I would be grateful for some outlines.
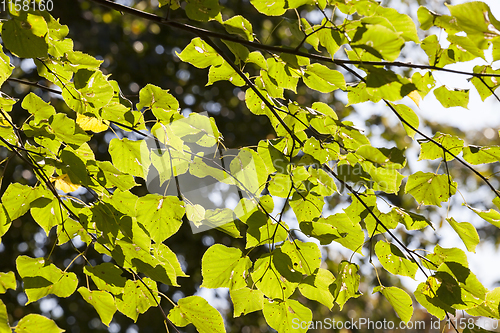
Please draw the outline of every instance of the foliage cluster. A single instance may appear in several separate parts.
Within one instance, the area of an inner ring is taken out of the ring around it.
[[[15,271],[0,273],[0,292],[18,288],[16,276],[21,280],[29,304],[51,294],[63,299],[77,293],[98,312],[101,322],[108,326],[117,311],[135,321],[151,307],[159,307],[168,331],[191,324],[200,332],[225,332],[223,316],[203,298],[192,294],[174,301],[159,290],[157,285],[180,286],[188,277],[169,241],[189,222],[194,229],[208,225],[238,240],[239,247],[214,244],[204,253],[201,264],[202,288],[228,288],[236,317],[262,310],[266,324],[279,332],[304,332],[313,315],[304,303],[312,300],[332,309],[360,296],[361,267],[349,259],[337,263],[334,271],[322,264],[321,246],[336,242],[357,256],[367,255],[381,264],[373,267],[379,283],[372,291],[384,295],[402,321],[409,322],[414,312],[412,297],[399,286],[384,284],[378,273],[415,278],[418,270],[426,276],[411,296],[432,315],[441,320],[462,310],[471,315],[500,319],[500,288],[486,289],[470,269],[464,250],[435,245],[429,253],[409,247],[408,235],[434,227],[430,219],[406,206],[401,198],[413,197],[417,205],[442,207],[465,186],[448,168],[449,163],[459,163],[490,190],[492,199],[488,210],[463,202],[470,210],[496,228],[500,227],[500,194],[495,177],[487,177],[475,166],[500,162],[500,146],[472,145],[456,134],[439,132],[430,136],[421,130],[418,114],[401,100],[408,96],[417,106],[431,91],[444,108],[467,107],[470,91],[436,86],[433,71],[444,71],[467,76],[483,100],[495,94],[500,73],[492,64],[500,58],[500,23],[484,2],[472,2],[448,7],[451,15],[439,15],[421,6],[417,13],[421,29],[440,28],[447,32],[448,48],[443,47],[435,34],[421,40],[411,17],[371,0],[250,0],[252,6],[265,17],[295,15],[287,45],[268,45],[254,32],[253,23],[240,14],[225,18],[223,6],[216,0],[159,0],[167,17],[155,15],[106,0],[91,0],[129,15],[196,36],[176,55],[180,61],[208,71],[207,87],[226,81],[244,91],[244,103],[253,115],[265,117],[274,130],[273,136],[237,150],[232,157],[214,162],[213,151],[225,151],[223,134],[214,119],[195,113],[184,116],[174,92],[148,83],[139,92],[139,101],[133,104],[122,92],[118,83],[101,71],[101,60],[75,49],[67,27],[47,11],[8,6],[9,18],[1,22],[0,83],[30,84],[61,96],[58,108],[31,92],[18,100],[4,93],[0,97],[0,146],[11,153],[4,163],[16,157],[32,168],[37,183],[10,182],[2,195],[0,209],[0,236],[7,239],[11,226],[28,211],[47,236],[55,234],[54,248],[69,244],[77,254],[66,267],[57,267],[52,251],[43,256],[17,256]],[[345,93],[350,106],[369,101],[384,104],[401,123],[407,136],[420,145],[419,160],[441,161],[433,172],[410,172],[403,146],[374,147],[366,134],[324,102],[300,103],[303,88],[324,94]],[[179,181],[185,175],[217,181],[237,189],[239,197],[234,209],[205,207],[187,200]],[[62,331],[52,319],[30,312],[15,324],[2,301],[0,305],[0,332]],[[448,214],[445,219],[462,240],[467,250],[474,252],[480,238],[474,226]],[[37,72],[37,83],[12,77],[14,57],[34,60]],[[402,49],[410,43],[426,53],[429,65],[398,62]],[[107,144],[108,159],[98,159],[89,142],[103,131],[116,135]],[[326,214],[325,203],[345,194],[350,198],[348,207],[333,214]],[[485,62],[464,73],[444,66],[481,58]],[[138,195],[137,188],[156,182],[165,192]],[[12,110],[20,105],[30,116],[21,123],[13,122]],[[321,22],[313,25],[303,14],[312,10],[324,16]],[[299,223],[294,229],[283,216],[291,209]],[[197,22],[195,26],[169,16],[174,14]],[[76,237],[86,244],[83,252],[74,245]],[[340,22],[328,14],[336,11],[346,17]],[[410,76],[394,68],[419,69]],[[100,262],[88,260],[89,253],[99,253]],[[380,208],[380,199],[387,200],[390,210]],[[72,265],[79,258],[84,258],[84,266]]]

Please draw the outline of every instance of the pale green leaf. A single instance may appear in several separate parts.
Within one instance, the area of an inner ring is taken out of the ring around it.
[[[28,303],[33,302],[49,294],[54,294],[59,297],[67,297],[73,294],[76,289],[78,283],[78,279],[74,273],[64,272],[62,271],[54,265],[42,258],[31,258],[27,256],[19,256],[16,260],[16,266],[19,274],[23,280],[24,288],[28,298]]]
[[[306,67],[304,71],[303,78],[305,84],[310,88],[324,93],[328,93],[338,89],[346,90],[345,80],[342,74],[336,70],[332,70],[325,66],[318,64],[313,64]]]
[[[194,38],[190,43],[178,56],[182,61],[189,63],[194,66],[198,68],[205,68],[212,65],[220,65],[223,61],[222,57],[219,55],[217,53],[214,49],[199,38]]]
[[[306,275],[311,275],[320,267],[321,261],[321,252],[319,248],[315,243],[309,242],[304,242],[297,240],[293,242],[285,241],[281,248],[282,252],[289,256],[293,264],[293,269],[297,271],[301,272]]]
[[[203,282],[201,287],[212,288],[228,287],[228,288],[237,290],[246,286],[245,278],[252,263],[248,257],[242,257],[242,251],[236,248],[229,248],[221,244],[213,244],[205,253],[202,260],[202,270]]]
[[[152,240],[153,240],[157,243],[161,243],[166,239],[175,234],[179,229],[182,223],[182,218],[184,214],[184,209],[182,204],[177,197],[169,196],[163,196],[155,194],[148,194],[138,199],[136,204],[137,212],[137,218],[139,223],[144,226]]]
[[[140,110],[145,107],[151,109],[154,115],[160,120],[167,120],[170,118],[164,114],[170,112],[168,111],[178,112],[179,106],[179,102],[172,95],[167,92],[170,90],[164,90],[159,87],[155,86],[150,83],[140,90],[139,95],[139,102],[136,106],[138,110]]]
[[[418,268],[417,264],[407,259],[399,249],[399,248],[392,244],[384,241],[379,241],[375,246],[375,252],[380,262],[385,269],[389,272],[393,274],[412,277],[415,278],[415,275]]]
[[[3,52],[3,47],[0,47],[0,85],[1,85],[9,78],[12,73],[14,66],[12,66],[10,62],[10,58]]]
[[[187,0],[185,10],[188,17],[193,20],[204,22],[206,22],[214,19],[220,22],[222,20],[220,12],[221,8],[219,4],[218,0]]]
[[[463,156],[465,160],[469,163],[476,165],[480,164],[500,162],[500,146],[485,146],[481,147],[470,145],[463,148]]]
[[[157,283],[148,278],[142,278],[142,281],[136,280],[138,281],[127,280],[124,290],[124,293],[115,297],[117,308],[119,311],[136,322],[139,315],[146,312],[150,307],[155,306],[160,301],[160,297],[157,293]]]
[[[240,15],[237,15],[223,22],[225,28],[228,33],[239,35],[247,40],[252,41],[254,40],[253,33],[253,29],[251,23],[247,19]]]
[[[374,288],[373,292],[381,292],[389,302],[403,322],[407,324],[410,320],[412,316],[413,312],[413,306],[411,298],[405,291],[399,288],[395,287],[384,287],[379,286]]]
[[[175,325],[184,326],[191,322],[200,333],[224,333],[225,331],[223,319],[220,313],[207,302],[204,298],[197,296],[189,296],[179,300],[176,307],[170,311],[168,317]]]
[[[399,115],[403,120],[401,120],[403,126],[408,136],[414,138],[416,131],[413,128],[418,130],[419,124],[419,119],[416,113],[409,107],[403,104],[396,104],[398,105],[393,105]],[[412,129],[409,125],[413,127]]]
[[[39,186],[34,188],[17,183],[11,183],[8,187],[2,197],[2,202],[9,219],[12,221],[24,215],[31,207],[32,203],[38,199],[45,200],[52,198],[52,194],[48,191]]]
[[[260,13],[271,16],[279,16],[285,13],[286,11],[286,1],[284,0],[251,0],[250,2]]]
[[[234,307],[234,317],[238,317],[255,311],[262,310],[264,303],[264,294],[259,290],[252,289],[245,287],[238,290],[231,289],[230,292],[231,299]]]
[[[92,305],[99,315],[102,322],[108,327],[117,309],[114,297],[106,291],[92,291],[84,287],[79,287],[78,291],[81,295],[85,301]]]
[[[6,293],[7,289],[11,289],[16,290],[16,280],[14,272],[10,271],[11,272],[3,273],[5,272],[0,272],[0,294]]]
[[[469,90],[449,90],[446,86],[442,86],[434,90],[434,94],[437,99],[442,105],[443,107],[447,108],[451,107],[460,106],[464,108],[467,108],[469,101]]]
[[[282,252],[281,249],[277,249],[270,253],[262,255],[254,264],[254,271],[251,273],[252,279],[259,290],[263,292],[268,298],[286,300],[292,295],[302,278],[302,274],[294,270],[292,261],[290,257]]]
[[[11,333],[12,331],[10,327],[8,318],[7,309],[5,305],[1,299],[0,301],[0,332],[5,333]]]
[[[14,54],[21,58],[29,58],[46,57],[48,50],[47,37],[48,29],[47,24],[43,17],[38,15],[34,15],[29,13],[25,13],[21,17],[16,16],[2,24],[2,39],[6,48]]]
[[[400,51],[404,44],[404,40],[401,36],[401,33],[397,33],[391,29],[379,24],[367,24],[358,28],[352,39],[351,46],[356,49],[364,51],[377,58],[394,62],[399,55]]]
[[[55,333],[60,333],[65,331],[57,326],[54,321],[41,315],[37,314],[29,314],[25,316],[18,322],[14,331],[16,333],[30,333],[34,332]]]
[[[447,175],[442,175],[431,173],[426,173],[419,171],[408,177],[408,180],[405,188],[405,192],[410,194],[417,200],[418,204],[431,205],[436,205],[441,207],[441,202],[447,201],[456,191],[457,183],[452,181]]]
[[[279,301],[268,300],[264,301],[263,313],[266,320],[270,327],[281,333],[287,333],[298,332],[303,333],[308,330],[308,326],[304,327],[304,325],[297,325],[297,323],[309,323],[312,319],[312,314],[311,310],[295,300],[289,299],[283,302]]]
[[[447,161],[453,160],[462,150],[464,144],[463,140],[455,136],[449,134],[445,134],[438,132],[433,137],[434,141],[440,144],[451,153],[446,152],[440,147],[436,144],[430,141],[428,142],[421,143],[421,151],[419,156],[419,160],[427,159],[432,160],[438,158],[443,158]]]
[[[95,266],[84,266],[84,273],[91,277],[93,281],[98,288],[103,291],[107,291],[115,295],[123,293],[126,281],[126,278],[122,276],[123,270],[111,263],[102,263]]]
[[[145,141],[132,141],[126,138],[120,139],[115,138],[110,141],[109,148],[109,152],[114,166],[121,171],[134,176],[144,177],[151,162],[149,156],[145,155],[148,150]]]
[[[339,306],[341,311],[347,301],[351,298],[357,298],[363,294],[358,290],[360,281],[359,266],[353,263],[350,263],[344,260],[338,265],[338,274],[333,286],[329,287],[335,299],[335,301]]]
[[[334,283],[335,279],[334,275],[327,269],[320,268],[312,275],[308,276],[299,284],[298,288],[303,296],[309,299],[314,300],[324,305],[330,309],[334,306],[334,302],[335,300],[329,288]]]
[[[479,236],[476,230],[473,225],[467,222],[456,222],[454,218],[448,218],[446,219],[450,224],[451,226],[459,236],[462,240],[466,246],[468,251],[475,253],[475,249],[478,244],[480,240]]]

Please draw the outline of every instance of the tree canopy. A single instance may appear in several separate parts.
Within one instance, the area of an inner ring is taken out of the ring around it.
[[[500,237],[499,132],[474,133],[423,119],[419,113],[429,99],[435,99],[436,113],[448,108],[470,108],[469,97],[477,94],[482,101],[500,102],[496,89],[500,84],[500,23],[488,5],[478,1],[435,7],[420,0],[405,12],[374,0],[227,0],[91,1],[12,0],[1,5],[0,93],[0,255],[0,332],[81,332],[89,328],[96,331],[241,332],[305,332],[326,317],[341,321],[366,318],[410,324],[418,319],[445,321],[454,331],[485,332],[473,320],[457,321],[460,316],[500,319],[500,287],[487,288],[469,263],[468,255],[487,242],[497,244]],[[469,80],[470,87],[447,86],[437,78],[442,72]],[[453,231],[462,244],[444,246],[440,231]],[[418,282],[413,289],[401,282],[408,278]]]

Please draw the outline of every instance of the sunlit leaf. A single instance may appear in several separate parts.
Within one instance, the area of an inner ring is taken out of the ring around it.
[[[413,312],[413,307],[411,297],[403,290],[399,288],[395,287],[384,287],[379,286],[374,288],[373,292],[381,292],[389,302],[403,322],[408,323],[412,316]]]

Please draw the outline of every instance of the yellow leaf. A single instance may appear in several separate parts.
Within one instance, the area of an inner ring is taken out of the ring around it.
[[[72,183],[67,174],[63,174],[63,175],[56,177],[51,177],[51,181],[55,183],[54,184],[55,188],[60,190],[66,193],[72,192],[77,190],[81,186]]]
[[[107,129],[108,127],[109,122],[101,120],[97,118],[93,117],[89,117],[78,113],[77,116],[76,122],[83,130],[88,131],[92,131],[96,133],[101,132]]]
[[[414,90],[407,95],[407,96],[414,101],[417,106],[418,108],[419,106],[419,104],[422,99],[420,95],[417,90]]]

